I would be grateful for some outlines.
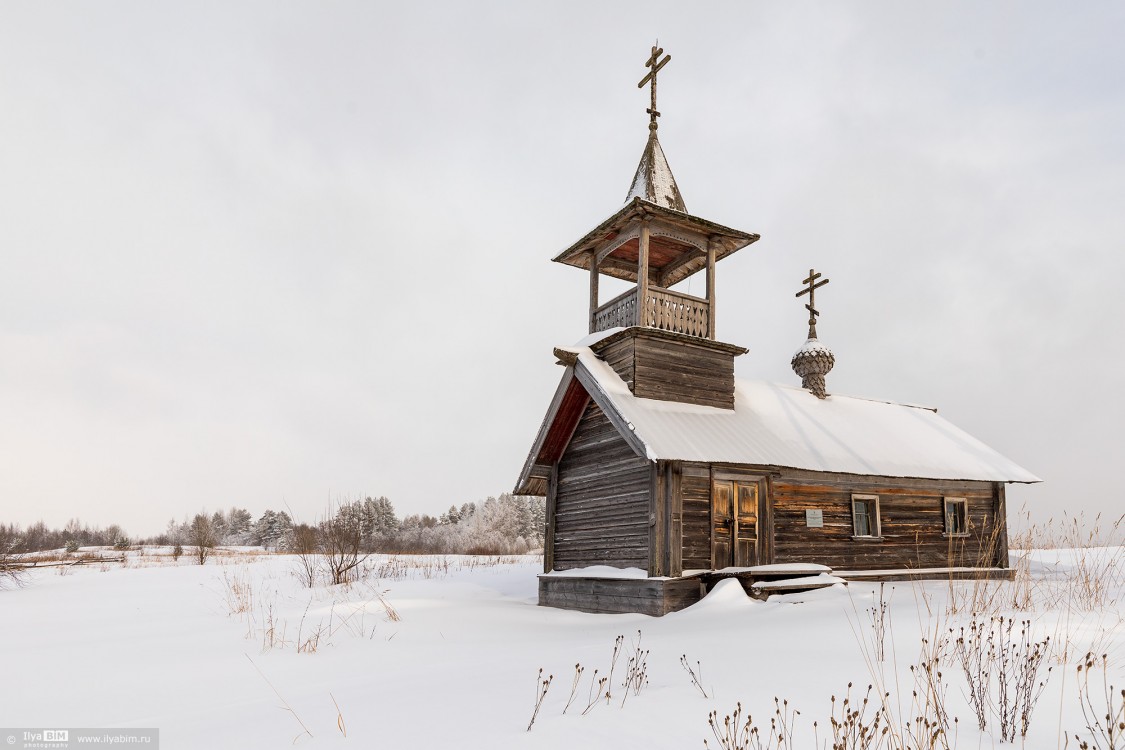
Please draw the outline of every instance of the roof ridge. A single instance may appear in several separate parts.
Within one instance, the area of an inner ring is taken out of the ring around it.
[[[835,396],[841,398],[912,408],[930,411],[934,413],[938,413],[938,408],[922,404],[902,402],[857,395],[848,394],[830,393],[829,397]],[[791,384],[751,378],[741,378],[736,376],[735,381],[765,383],[790,390],[797,391],[803,391],[808,390],[800,386]]]

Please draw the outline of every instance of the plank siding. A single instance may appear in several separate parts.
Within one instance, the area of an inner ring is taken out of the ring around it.
[[[1005,531],[1005,519],[997,512],[996,491],[992,483],[862,477],[842,479],[824,475],[788,476],[784,474],[771,482],[774,562],[814,562],[840,569],[879,569],[957,567],[1008,567],[997,552]],[[882,535],[877,539],[853,537],[852,494],[877,495]],[[944,500],[947,496],[966,498],[970,533],[964,536],[946,537],[944,525]],[[808,528],[805,517],[806,509],[821,509],[824,528]]]
[[[651,463],[635,454],[595,403],[589,403],[558,465],[552,528],[552,567],[561,570],[597,565],[649,569],[651,545],[649,519],[654,467]]]

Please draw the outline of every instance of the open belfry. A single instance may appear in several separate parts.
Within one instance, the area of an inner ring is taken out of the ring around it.
[[[539,579],[539,604],[597,612],[641,612],[658,616],[697,602],[719,579],[736,577],[751,596],[807,590],[857,579],[969,576],[1008,577],[1005,486],[1039,479],[938,416],[935,409],[832,394],[824,379],[836,362],[833,352],[817,339],[815,293],[829,281],[811,268],[797,297],[807,296],[809,335],[791,359],[802,386],[735,379],[735,359],[749,350],[717,339],[716,267],[721,260],[757,241],[759,236],[690,214],[658,140],[657,78],[671,58],[654,45],[639,87],[650,87],[647,141],[623,207],[553,259],[589,273],[589,333],[580,343],[553,350],[564,372],[517,482],[516,493],[545,496],[547,508],[543,575]],[[629,290],[603,303],[598,292],[603,274],[629,282]],[[695,297],[671,288],[699,272],[705,276],[705,296]]]

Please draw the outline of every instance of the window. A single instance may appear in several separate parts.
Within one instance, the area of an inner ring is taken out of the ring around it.
[[[873,495],[852,495],[853,529],[855,537],[879,538],[881,534],[878,497]]]
[[[968,534],[967,500],[963,498],[944,498],[945,534],[949,536],[962,536]]]

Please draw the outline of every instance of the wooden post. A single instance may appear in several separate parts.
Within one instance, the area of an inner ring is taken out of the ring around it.
[[[666,575],[665,558],[666,547],[664,494],[666,483],[664,470],[665,462],[657,461],[651,465],[649,488],[649,564],[648,573],[649,577]]]
[[[707,257],[706,286],[708,309],[708,338],[716,341],[716,303],[715,276],[716,254],[716,239],[712,236],[708,241]]]
[[[589,325],[589,333],[595,333],[595,320],[597,311],[599,304],[599,280],[598,261],[596,252],[591,249],[590,256],[590,302]]]
[[[682,525],[683,508],[682,475],[682,465],[680,461],[669,462],[668,496],[669,500],[669,531],[667,544],[669,549],[670,557],[667,575],[675,577],[682,575],[683,530]]]
[[[996,545],[993,564],[997,567],[1005,569],[1010,566],[1009,559],[1008,538],[1006,522],[1006,486],[1002,483],[995,483],[994,498],[994,523],[996,527]]]
[[[638,263],[638,308],[637,325],[648,326],[647,315],[649,304],[648,296],[649,292],[649,281],[648,277],[650,230],[649,218],[642,219],[639,242]]]
[[[774,544],[775,538],[773,520],[773,482],[768,475],[760,483],[758,518],[759,559],[758,564],[774,564]]]
[[[556,520],[556,507],[558,476],[558,463],[556,462],[551,469],[546,500],[544,539],[544,573],[550,573],[554,566],[554,555]]]

